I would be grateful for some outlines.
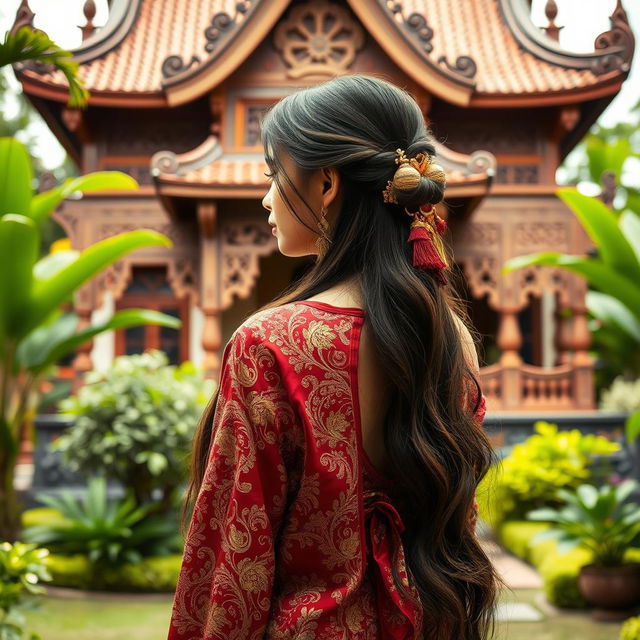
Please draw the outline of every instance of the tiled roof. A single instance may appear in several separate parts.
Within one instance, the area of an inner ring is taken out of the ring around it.
[[[460,57],[470,56],[476,68],[469,81],[474,93],[493,96],[568,92],[595,85],[621,73],[617,70],[597,77],[590,69],[574,69],[542,59],[521,47],[502,15],[498,0],[404,0],[396,6],[395,20],[405,42],[417,35],[403,24],[412,13],[426,18],[426,25],[432,32],[429,37],[428,63],[437,71],[447,72],[446,65],[454,65]],[[233,0],[141,0],[139,12],[129,32],[111,50],[81,64],[80,77],[92,94],[126,92],[130,95],[164,95],[162,67],[168,56],[177,55],[186,67],[195,55],[198,59],[192,69],[207,61],[205,30],[212,24],[212,16],[225,12],[234,17],[234,21],[251,20],[251,9],[242,18],[236,8],[240,3]],[[64,76],[59,72],[39,74],[29,68],[22,73],[40,83],[66,88]],[[242,38],[251,38],[252,27],[242,34]],[[356,0],[348,0],[356,9]],[[217,49],[227,45],[221,41]],[[99,32],[93,38],[99,40]]]
[[[150,170],[159,191],[165,195],[205,194],[214,191],[219,195],[232,195],[239,192],[250,192],[254,195],[267,188],[269,183],[265,175],[269,171],[263,155],[258,153],[225,153],[217,136],[211,134],[199,145],[188,152],[177,154],[169,150],[159,151],[150,159]],[[437,162],[443,167],[447,176],[447,192],[449,196],[485,195],[488,190],[496,169],[496,159],[490,152],[478,150],[469,155],[453,151],[441,143],[435,142]]]
[[[428,25],[433,30],[431,58],[436,61],[442,56],[452,63],[460,56],[470,56],[476,64],[475,91],[479,93],[498,94],[531,93],[564,91],[595,84],[599,79],[589,70],[576,70],[550,64],[521,49],[510,30],[501,17],[497,0],[476,0],[459,2],[424,0],[403,0],[403,15],[410,15],[415,12],[428,16]]]

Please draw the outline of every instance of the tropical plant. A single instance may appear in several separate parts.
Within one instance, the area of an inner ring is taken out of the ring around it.
[[[535,433],[521,443],[514,445],[507,456],[492,467],[481,482],[477,492],[481,518],[497,527],[505,521],[522,519],[527,511],[536,507],[557,504],[557,492],[559,488],[575,487],[593,477],[593,464],[599,456],[607,456],[620,450],[620,445],[601,436],[582,433],[577,429],[559,431],[557,425],[543,421],[537,421],[533,427]]]
[[[24,540],[46,546],[52,552],[66,555],[83,554],[93,563],[111,563],[138,562],[146,555],[158,556],[167,555],[180,550],[181,539],[178,530],[178,515],[173,518],[151,514],[155,507],[152,503],[139,506],[130,492],[124,499],[111,499],[108,495],[108,488],[104,476],[94,476],[89,482],[88,489],[80,503],[68,490],[57,497],[41,493],[37,496],[38,500],[59,512],[63,519],[44,524],[24,528],[22,535]]]
[[[574,188],[562,188],[557,191],[558,196],[569,206],[597,248],[597,256],[579,256],[550,252],[544,252],[515,257],[504,263],[503,272],[507,272],[530,265],[546,265],[562,267],[583,276],[598,292],[592,292],[588,300],[591,312],[605,324],[616,331],[624,333],[635,347],[623,356],[626,367],[631,368],[637,363],[640,346],[640,216],[632,210],[626,210],[619,217],[598,199],[581,194]],[[640,414],[634,413],[627,419],[625,427],[627,440],[631,443],[637,435],[636,425],[640,425]]]
[[[20,610],[31,603],[31,596],[45,592],[39,581],[50,581],[51,577],[45,565],[45,559],[49,553],[47,549],[39,548],[34,544],[18,543],[12,544],[5,542],[0,545],[0,640],[19,640],[23,638],[25,633],[24,628],[25,620]],[[39,639],[38,635],[30,633],[28,637],[32,640]]]
[[[563,168],[566,174],[565,184],[574,184],[585,181],[597,188],[607,173],[612,174],[615,181],[616,192],[613,204],[615,212],[621,212],[627,209],[640,213],[640,190],[637,185],[628,180],[628,176],[632,176],[632,160],[640,157],[640,99],[630,110],[630,118],[608,128],[597,122],[577,147],[569,155]]]
[[[66,106],[73,107],[84,107],[89,94],[83,87],[82,83],[77,74],[79,63],[73,60],[71,52],[61,48],[52,41],[43,31],[35,30],[28,26],[23,26],[13,33],[6,31],[4,42],[0,43],[0,68],[10,64],[14,64],[29,60],[34,60],[40,63],[52,65],[64,73],[69,85],[70,98]]]
[[[72,194],[113,189],[132,190],[138,187],[137,182],[122,172],[99,172],[65,180],[59,187],[33,195],[33,171],[26,148],[14,138],[0,138],[0,288],[0,539],[14,540],[19,526],[19,510],[13,485],[16,461],[25,421],[34,411],[40,382],[59,359],[103,331],[151,323],[178,328],[181,322],[171,316],[147,310],[129,309],[117,313],[107,322],[77,331],[79,320],[75,313],[64,313],[59,309],[62,303],[72,301],[75,291],[102,270],[130,251],[150,245],[172,245],[166,236],[150,230],[141,230],[120,234],[102,241],[82,251],[61,251],[38,259],[40,243],[40,227],[62,200]],[[64,61],[63,53],[41,34],[31,35],[20,30],[12,36],[7,36],[0,50],[0,65],[28,59],[50,62],[68,74],[74,75],[76,67]],[[85,95],[77,92],[76,101],[84,100]]]
[[[187,459],[196,425],[207,401],[213,392],[213,382],[204,378],[190,361],[177,366],[168,365],[167,355],[155,349],[144,353],[117,357],[107,372],[93,371],[87,373],[78,394],[62,400],[58,405],[61,413],[76,418],[71,427],[52,444],[54,448],[62,452],[69,467],[86,475],[101,473],[117,480],[124,486],[132,488],[139,504],[153,500],[154,490],[162,490],[161,505],[169,507],[172,493],[185,478]]]
[[[580,545],[592,551],[594,565],[605,567],[617,567],[623,564],[625,551],[632,545],[632,541],[640,534],[640,506],[635,502],[624,503],[637,486],[637,481],[629,479],[616,486],[607,485],[597,488],[589,484],[582,484],[574,491],[560,489],[557,496],[566,503],[558,509],[547,507],[530,511],[527,515],[527,519],[554,523],[551,528],[536,534],[532,540],[532,544],[545,540],[552,539],[556,540],[559,553],[566,552]]]

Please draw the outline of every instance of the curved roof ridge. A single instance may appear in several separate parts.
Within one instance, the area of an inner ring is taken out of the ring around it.
[[[635,46],[635,40],[629,24],[628,18],[621,1],[617,0],[616,7],[609,18],[611,25],[610,29],[598,35],[595,40],[594,52],[585,53],[574,52],[561,47],[558,42],[549,37],[533,24],[526,6],[523,0],[498,0],[504,18],[515,38],[524,49],[539,58],[555,65],[577,69],[589,69],[597,76],[613,71],[629,72]]]
[[[410,78],[433,95],[458,106],[509,106],[525,104],[565,104],[614,94],[628,73],[635,40],[620,0],[611,16],[612,28],[598,36],[593,54],[566,52],[531,23],[525,0],[477,0],[452,4],[449,0],[343,0],[389,57]],[[80,64],[80,76],[90,93],[90,105],[175,106],[190,102],[221,84],[255,51],[290,5],[290,0],[113,0],[113,18],[74,52]],[[64,75],[48,68],[30,66],[21,69],[14,67],[27,93],[65,102],[68,92]],[[22,14],[29,5],[23,0]]]

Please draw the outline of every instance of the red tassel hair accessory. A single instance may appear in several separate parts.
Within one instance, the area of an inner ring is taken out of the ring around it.
[[[445,248],[440,236],[446,231],[447,226],[446,221],[436,214],[434,205],[427,205],[414,212],[405,211],[413,220],[410,226],[409,242],[413,244],[413,264],[415,268],[432,271],[439,285],[446,285],[448,281],[442,270],[448,267]]]
[[[423,205],[416,212],[404,211],[413,219],[410,230],[408,241],[413,244],[413,264],[415,268],[431,271],[439,284],[446,285],[448,281],[442,270],[448,267],[445,248],[441,236],[447,228],[447,224],[435,211],[435,205]],[[429,154],[421,153],[417,154],[415,158],[408,158],[403,150],[397,148],[395,162],[399,166],[392,179],[388,181],[383,193],[384,202],[398,204],[397,196],[399,192],[412,191],[418,186],[422,177],[444,184],[446,183],[446,175],[442,167],[433,163],[432,158]]]

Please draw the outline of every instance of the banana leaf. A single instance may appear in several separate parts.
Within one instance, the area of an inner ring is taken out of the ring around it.
[[[605,293],[591,290],[587,292],[586,299],[587,306],[590,312],[604,323],[608,325],[614,325],[636,341],[640,348],[640,320],[635,317],[619,300]]]
[[[118,260],[122,255],[136,249],[151,245],[173,246],[171,240],[158,232],[143,229],[120,234],[97,243],[84,250],[76,260],[65,266],[48,278],[34,280],[31,299],[26,316],[19,332],[14,335],[19,340],[40,324],[48,314],[71,295],[75,290],[103,269]]]
[[[14,334],[21,323],[29,303],[32,289],[32,271],[38,255],[40,239],[37,227],[32,220],[24,216],[16,214],[6,214],[0,221],[0,351],[4,352],[7,340]]]
[[[23,144],[12,138],[2,137],[0,141],[0,218],[8,213],[25,214],[29,211],[33,188],[33,172],[28,152]]]
[[[33,356],[28,360],[23,360],[25,366],[34,373],[40,373],[66,355],[97,335],[106,331],[146,324],[152,324],[177,329],[182,325],[181,321],[173,316],[152,310],[132,308],[118,311],[107,321],[98,325],[90,326],[75,333],[78,318],[73,314],[66,314],[75,317],[74,330],[70,333],[66,330],[68,326],[52,326],[50,334],[50,343],[38,354],[35,348],[24,353]],[[39,328],[27,337],[23,342],[31,340],[33,335],[39,332]],[[54,335],[56,330],[60,330],[60,334]]]
[[[600,200],[582,194],[574,188],[566,187],[557,190],[557,194],[572,210],[598,249],[603,262],[623,276],[640,283],[640,263],[634,250],[618,225],[618,220],[613,212]]]
[[[68,178],[59,186],[34,196],[29,210],[29,216],[40,225],[56,208],[62,200],[77,192],[86,193],[105,190],[134,190],[138,189],[138,184],[133,178],[126,174],[118,171],[101,171],[74,178]]]

